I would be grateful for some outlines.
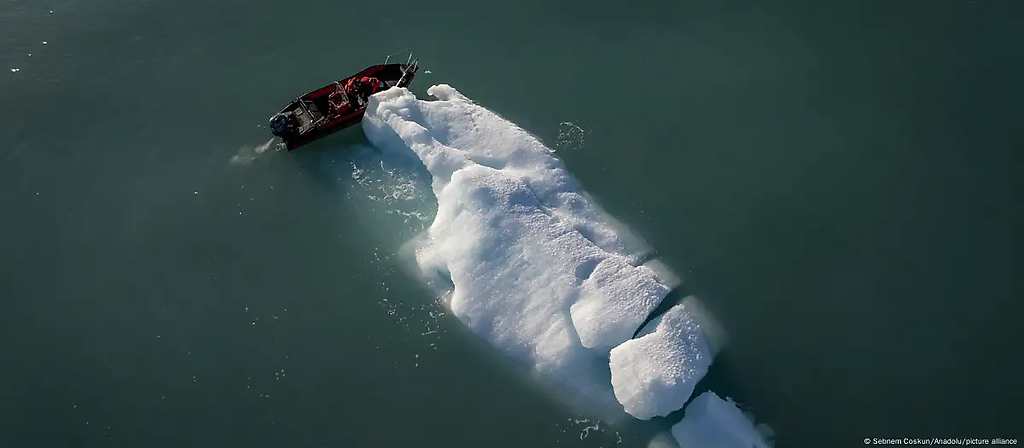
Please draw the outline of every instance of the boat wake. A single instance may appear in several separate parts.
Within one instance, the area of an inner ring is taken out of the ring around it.
[[[229,165],[246,165],[250,164],[266,153],[270,150],[275,151],[280,151],[284,149],[284,145],[274,137],[259,145],[246,145],[241,147],[229,160]]]
[[[725,336],[694,297],[669,306],[660,306],[679,281],[666,266],[643,255],[649,253],[642,241],[605,212],[580,187],[549,148],[522,129],[473,102],[448,85],[434,85],[427,91],[436,101],[418,100],[408,89],[396,88],[372,96],[361,126],[369,140],[385,154],[408,155],[411,150],[427,173],[437,206],[430,223],[412,242],[416,268],[456,318],[482,339],[521,364],[527,366],[540,382],[582,413],[613,423],[628,415],[643,420],[666,416],[686,406],[684,418],[672,428],[673,438],[689,447],[770,446],[745,415],[732,403],[709,391],[690,401],[697,383],[704,377]],[[566,125],[558,147],[583,147],[583,131],[577,125]],[[401,198],[409,189],[399,183],[388,188]]]

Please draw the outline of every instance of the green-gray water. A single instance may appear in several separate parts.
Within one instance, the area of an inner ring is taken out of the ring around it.
[[[789,2],[552,2],[492,4],[468,2],[296,2],[10,1],[0,4],[0,196],[0,386],[0,446],[303,446],[548,447],[646,446],[653,425],[593,426],[524,382],[478,341],[402,268],[394,253],[427,222],[390,213],[397,198],[380,198],[395,168],[358,148],[367,144],[358,127],[295,152],[254,152],[270,139],[265,120],[293,97],[382,60],[387,53],[412,48],[424,68],[411,89],[423,97],[430,84],[447,83],[544,140],[603,207],[646,239],[720,320],[731,340],[704,381],[741,402],[776,432],[779,446],[862,446],[864,437],[1022,437],[1018,415],[1024,389],[1017,367],[1021,342],[1020,189],[1024,127],[1024,4],[1015,1]],[[567,121],[585,131],[558,145]],[[421,188],[409,200],[430,202],[431,191]],[[376,179],[353,176],[375,167]]]

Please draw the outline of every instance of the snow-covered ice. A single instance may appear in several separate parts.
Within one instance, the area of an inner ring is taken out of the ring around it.
[[[627,413],[637,418],[646,420],[658,416],[664,416],[683,407],[692,394],[697,383],[706,373],[711,363],[712,353],[699,326],[686,307],[685,303],[680,303],[646,325],[638,338],[627,341],[613,349],[610,354],[610,367],[615,395]]]
[[[635,340],[630,337],[681,280],[656,259],[640,264],[641,242],[586,195],[549,148],[521,128],[473,102],[448,85],[432,85],[427,91],[435,100],[420,100],[405,88],[394,88],[372,95],[361,125],[368,139],[385,154],[414,154],[429,173],[438,208],[432,223],[412,246],[417,270],[438,292],[455,316],[474,333],[542,378],[560,397],[606,419],[624,415],[623,410],[642,420],[681,409],[706,371],[718,346],[700,328],[705,322],[692,305],[680,304],[646,325]],[[718,422],[695,416],[699,424]]]
[[[443,277],[451,288],[446,301],[456,317],[498,349],[533,366],[534,370],[592,394],[599,390],[611,397],[606,354],[612,347],[629,339],[668,291],[649,267],[635,265],[629,241],[619,236],[621,227],[584,194],[550,149],[519,127],[474,103],[447,85],[436,85],[427,90],[437,101],[418,100],[409,90],[396,88],[372,96],[362,125],[369,140],[384,151],[414,151],[431,175],[439,210],[417,253],[418,266],[426,275]]]
[[[695,398],[686,408],[682,421],[673,426],[671,430],[673,436],[681,447],[688,448],[767,448],[771,446],[749,418],[730,401],[723,400],[713,392],[708,391]]]
[[[629,339],[650,313],[668,293],[669,289],[657,280],[653,270],[645,266],[635,268],[627,264],[622,257],[611,257],[599,263],[589,277],[582,283],[579,300],[572,306],[570,312],[573,323],[584,346],[607,352],[617,345]]]

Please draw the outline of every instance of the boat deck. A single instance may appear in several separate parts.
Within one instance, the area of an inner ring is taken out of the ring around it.
[[[308,115],[305,110],[296,102],[295,115],[300,124],[299,129],[299,134],[304,133],[313,128],[315,123],[323,116],[315,102],[309,101],[303,101],[303,102],[309,111]]]

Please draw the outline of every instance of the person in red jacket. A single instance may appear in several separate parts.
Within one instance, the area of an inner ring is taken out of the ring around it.
[[[383,89],[383,84],[378,78],[365,76],[358,78],[353,78],[348,81],[345,86],[346,93],[357,101],[359,106],[364,105],[369,96]]]

